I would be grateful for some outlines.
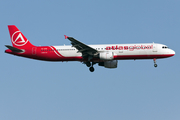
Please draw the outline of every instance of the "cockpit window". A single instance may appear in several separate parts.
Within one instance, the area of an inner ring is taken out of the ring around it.
[[[162,46],[163,49],[168,49],[168,47],[166,46]]]

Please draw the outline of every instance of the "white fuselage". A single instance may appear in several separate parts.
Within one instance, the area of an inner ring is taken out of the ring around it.
[[[130,56],[135,56],[134,60],[135,59],[145,59],[149,57],[141,57],[144,56],[155,56],[155,58],[161,58],[168,57],[175,54],[175,52],[167,47],[166,45],[153,43],[143,43],[141,44],[115,44],[97,45],[88,45],[91,47],[97,50],[98,50],[99,53],[104,52],[113,52],[115,58],[121,59],[121,55],[122,56],[127,56],[127,60],[129,58],[134,59]],[[73,57],[82,56],[82,53],[80,52],[75,48],[71,46],[53,46],[62,56],[67,57]],[[152,57],[149,58],[150,60]],[[124,57],[122,57],[123,60]]]

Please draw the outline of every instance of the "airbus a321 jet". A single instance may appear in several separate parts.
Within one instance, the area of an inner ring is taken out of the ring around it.
[[[12,44],[12,46],[8,45],[4,45],[8,48],[5,52],[11,54],[28,58],[47,61],[79,61],[85,64],[89,69],[92,73],[94,70],[93,64],[98,64],[99,66],[103,66],[106,68],[117,68],[118,60],[139,59],[152,59],[154,62],[154,67],[157,67],[156,60],[157,59],[170,57],[175,55],[175,52],[171,49],[169,49],[166,45],[153,43],[130,44],[111,44],[91,45],[87,45],[77,40],[72,37],[69,37],[65,35],[65,39],[71,40],[70,41],[72,45],[66,46],[35,46],[31,44],[28,40],[19,30],[15,25],[8,25],[8,27]]]

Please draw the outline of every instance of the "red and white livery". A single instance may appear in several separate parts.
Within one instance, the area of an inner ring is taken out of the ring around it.
[[[66,46],[35,46],[31,44],[28,40],[19,30],[15,25],[8,25],[11,41],[13,46],[7,45],[6,46],[8,49],[4,52],[11,54],[24,57],[40,60],[49,61],[79,61],[84,63],[88,66],[90,71],[93,73],[94,69],[93,65],[97,63],[99,66],[103,66],[106,68],[117,68],[118,60],[135,59],[153,59],[154,61],[154,66],[157,67],[156,60],[157,59],[170,57],[175,55],[175,52],[167,47],[166,45],[154,43],[129,44],[117,44],[87,45],[77,40],[72,37],[69,37],[65,35],[65,39],[66,39],[70,40],[72,45]]]

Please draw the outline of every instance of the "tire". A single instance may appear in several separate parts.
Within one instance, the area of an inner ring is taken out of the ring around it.
[[[154,67],[157,67],[157,64],[154,64]]]
[[[89,68],[90,72],[94,72],[94,67],[91,67]]]

